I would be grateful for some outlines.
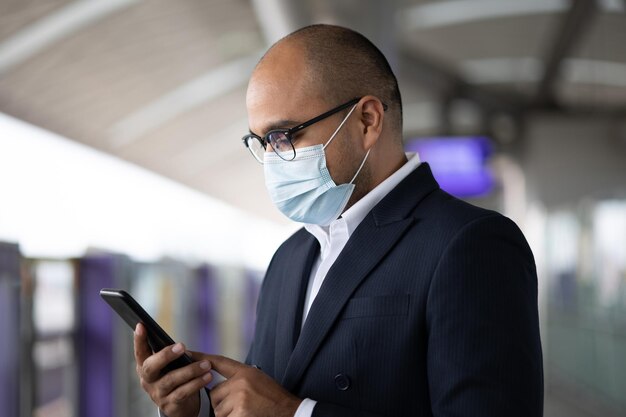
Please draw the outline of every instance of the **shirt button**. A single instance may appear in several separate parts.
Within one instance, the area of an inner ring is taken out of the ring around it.
[[[351,383],[350,378],[346,375],[339,373],[341,374],[337,374],[334,378],[335,384],[338,389],[342,391],[346,391],[350,387]]]

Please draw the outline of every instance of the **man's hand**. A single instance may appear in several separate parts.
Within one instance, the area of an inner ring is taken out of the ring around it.
[[[289,393],[271,378],[260,370],[225,357],[192,352],[191,355],[196,361],[207,360],[211,363],[213,369],[226,378],[227,380],[219,384],[211,390],[211,402],[217,417],[293,417],[302,400]]]
[[[165,348],[153,355],[147,341],[147,333],[143,324],[138,324],[135,330],[134,339],[134,352],[137,365],[136,370],[140,380],[142,388],[147,392],[154,403],[169,417],[197,417],[200,405],[199,391],[213,379],[210,370],[210,363],[205,359],[162,375],[161,371],[169,363],[184,354],[185,350],[184,346],[179,343]]]

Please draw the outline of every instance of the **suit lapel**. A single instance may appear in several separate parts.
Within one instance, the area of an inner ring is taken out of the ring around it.
[[[319,252],[319,245],[313,236],[307,233],[304,242],[294,248],[284,263],[285,267],[282,271],[283,276],[282,283],[276,327],[275,364],[275,378],[282,379],[288,360],[291,355],[300,332],[304,298],[306,293],[307,283],[313,263]]]
[[[329,271],[311,308],[307,319],[287,364],[282,383],[285,388],[293,392],[318,349],[353,293],[368,274],[387,254],[415,220],[410,214],[416,205],[428,194],[438,188],[427,164],[422,164],[386,196],[366,217],[353,234],[335,263]]]
[[[372,217],[368,216],[364,222],[354,233],[354,238],[350,240],[333,266],[329,271],[316,298],[311,307],[309,314],[287,366],[282,384],[287,390],[294,390],[303,373],[326,335],[332,326],[351,295],[368,273],[380,260],[400,237],[413,220],[411,219],[389,225],[382,230],[377,230]],[[362,237],[371,236],[375,232],[376,239],[365,239]]]

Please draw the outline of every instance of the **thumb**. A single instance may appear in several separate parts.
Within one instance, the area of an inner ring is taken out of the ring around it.
[[[211,368],[227,379],[232,377],[240,370],[247,367],[247,365],[229,358],[223,356],[217,355],[212,355],[199,352],[194,352],[192,351],[188,354],[196,361],[207,360],[211,363]]]

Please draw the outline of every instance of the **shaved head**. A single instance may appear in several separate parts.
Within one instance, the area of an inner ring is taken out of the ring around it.
[[[327,25],[312,25],[296,31],[275,43],[259,62],[249,82],[246,99],[250,132],[262,139],[271,130],[294,128],[358,97],[353,106],[332,114],[298,131],[290,140],[297,153],[300,148],[323,145],[325,164],[335,184],[346,184],[354,182],[355,188],[345,208],[348,208],[403,165],[406,161],[402,140],[402,103],[396,79],[385,57],[371,42],[357,32],[342,27]],[[264,152],[271,152],[272,148],[266,145]],[[332,136],[334,142],[327,147]]]
[[[257,66],[262,66],[265,59],[271,58],[274,53],[284,48],[295,49],[296,53],[292,53],[293,65],[302,66],[302,82],[300,87],[306,89],[306,95],[327,103],[328,107],[332,107],[354,98],[370,95],[376,96],[389,107],[387,116],[396,133],[401,134],[402,128],[402,103],[397,80],[387,60],[378,48],[364,36],[352,30],[338,26],[318,24],[305,27],[281,39],[269,49]]]

